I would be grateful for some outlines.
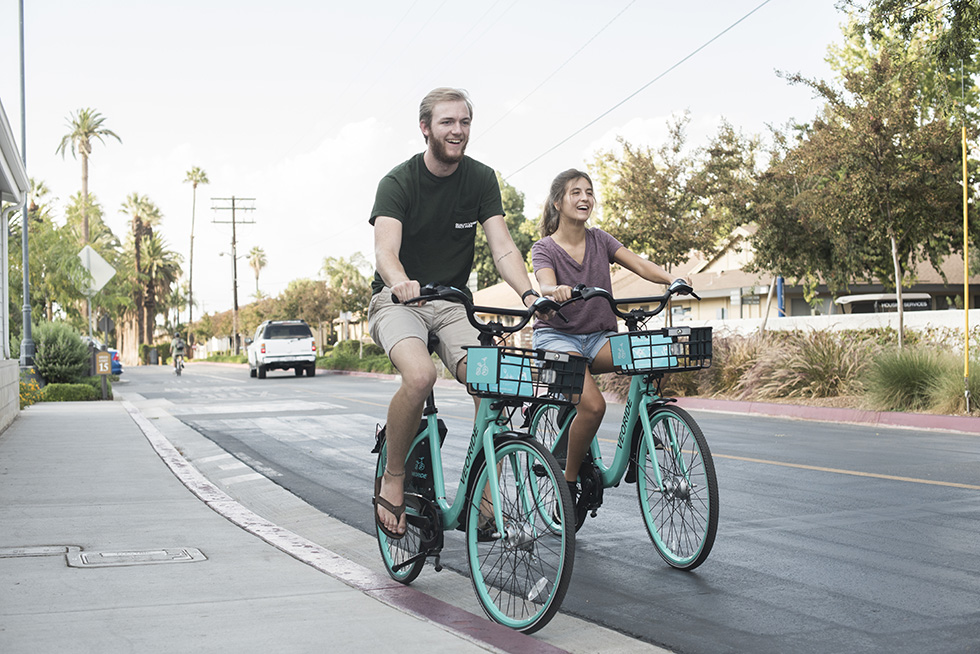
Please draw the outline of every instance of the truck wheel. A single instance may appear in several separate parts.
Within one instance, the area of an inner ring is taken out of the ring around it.
[[[265,365],[260,364],[258,367],[258,372],[257,374],[259,379],[265,379],[267,370]]]
[[[294,372],[295,376],[299,377],[302,376],[303,372],[303,368],[298,366],[294,368]]]
[[[257,372],[255,368],[250,367],[249,369],[249,373],[251,378],[255,378],[257,376]]]
[[[307,368],[307,376],[310,377],[314,377],[316,373],[316,367],[314,363]]]

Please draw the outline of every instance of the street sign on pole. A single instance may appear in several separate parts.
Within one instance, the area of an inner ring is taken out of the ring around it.
[[[91,281],[83,286],[82,291],[86,296],[90,298],[96,294],[115,274],[115,269],[107,262],[89,245],[85,245],[78,255],[82,262],[83,267],[91,274]]]

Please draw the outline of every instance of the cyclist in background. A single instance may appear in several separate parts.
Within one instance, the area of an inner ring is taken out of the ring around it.
[[[387,467],[375,485],[375,520],[389,538],[400,539],[407,529],[404,514],[404,464],[410,443],[418,429],[424,404],[436,380],[436,371],[427,349],[428,334],[435,331],[441,342],[436,352],[459,381],[465,380],[465,345],[477,345],[478,333],[468,322],[464,308],[455,302],[439,301],[410,307],[392,302],[393,296],[402,301],[419,296],[421,286],[434,283],[456,287],[467,293],[466,284],[472,269],[477,228],[482,225],[497,270],[528,306],[536,299],[521,255],[506,226],[498,182],[493,169],[465,155],[472,116],[472,103],[464,90],[437,87],[421,101],[419,123],[427,149],[394,168],[379,183],[370,221],[374,228],[376,269],[368,315],[370,333],[375,342],[382,346],[401,375],[401,384],[390,402],[387,415]]]
[[[171,345],[171,351],[173,359],[174,368],[176,369],[178,365],[178,357],[184,358],[186,345],[185,342],[182,338],[180,333],[175,333]]]
[[[586,172],[571,169],[563,172],[554,179],[543,213],[540,227],[542,236],[532,247],[532,264],[542,293],[560,302],[570,300],[573,286],[581,284],[611,291],[610,263],[618,263],[648,281],[668,285],[676,279],[660,266],[637,255],[625,247],[613,236],[598,228],[585,226],[596,204],[592,181]],[[593,375],[614,371],[608,337],[617,331],[616,316],[606,302],[578,302],[561,309],[568,321],[540,319],[533,326],[533,344],[535,348],[564,351],[588,357]],[[565,477],[575,499],[580,495],[576,483],[580,466],[604,416],[606,403],[591,375],[586,375],[584,389],[569,431]]]

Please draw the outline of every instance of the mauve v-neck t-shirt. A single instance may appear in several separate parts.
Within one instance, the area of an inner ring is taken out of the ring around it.
[[[554,271],[558,285],[567,285],[573,287],[578,284],[611,290],[610,264],[614,262],[614,254],[623,246],[616,238],[598,228],[587,228],[585,254],[581,265],[549,236],[541,239],[532,245],[532,263],[535,271],[548,267]],[[606,301],[598,298],[585,302],[575,302],[562,309],[562,314],[568,318],[567,324],[556,316],[551,321],[541,320],[535,321],[534,328],[549,327],[572,334],[585,334],[600,331],[617,329],[616,317]]]

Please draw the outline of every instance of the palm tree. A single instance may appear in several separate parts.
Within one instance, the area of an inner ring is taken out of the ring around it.
[[[167,244],[159,234],[155,234],[151,231],[148,235],[144,236],[142,246],[144,270],[146,275],[145,296],[145,305],[147,332],[147,342],[152,342],[159,306],[165,306],[168,297],[179,276],[180,270],[180,255],[167,249]]]
[[[91,140],[95,138],[104,143],[104,137],[110,136],[116,139],[121,143],[121,138],[113,132],[103,126],[105,119],[99,112],[89,108],[84,108],[79,110],[67,120],[71,132],[63,137],[61,142],[56,151],[64,157],[69,146],[74,159],[77,153],[81,155],[82,167],[82,229],[83,245],[89,242],[89,227],[86,209],[88,202],[88,158],[92,150]]]
[[[258,283],[260,271],[267,265],[267,259],[265,254],[261,247],[255,245],[250,251],[248,255],[249,264],[252,268],[255,274],[256,284],[256,297],[259,297],[259,290]]]
[[[196,208],[196,189],[199,184],[209,184],[209,180],[205,171],[199,167],[195,166],[187,172],[184,182],[192,184],[192,218],[190,238],[189,265],[187,289],[188,305],[188,326],[193,322],[193,257],[194,235]],[[191,339],[191,334],[188,334],[188,339]],[[192,343],[188,340],[189,345],[194,343]]]
[[[135,283],[134,290],[134,304],[137,326],[137,344],[152,343],[152,324],[147,324],[145,320],[148,300],[146,286],[147,276],[145,266],[143,262],[143,246],[147,236],[152,236],[153,226],[159,222],[160,212],[147,196],[136,193],[131,193],[121,207],[120,211],[131,217],[131,232]]]

